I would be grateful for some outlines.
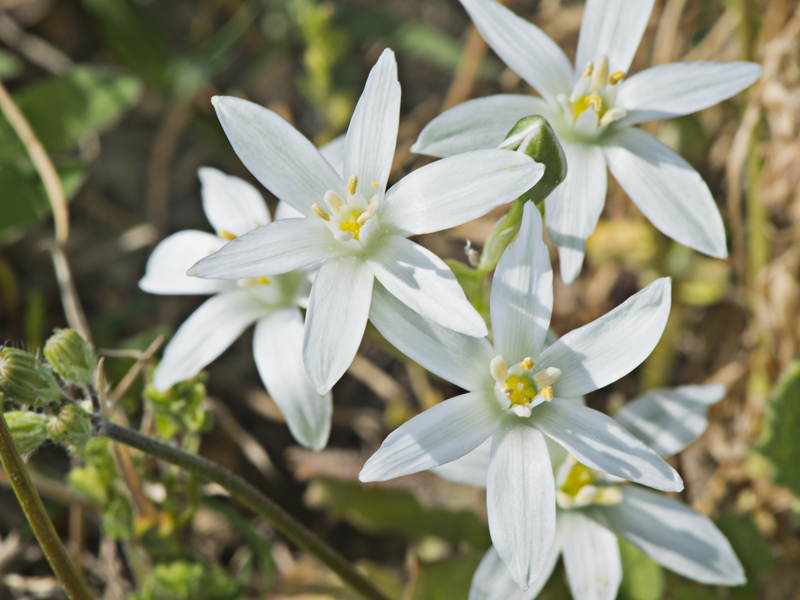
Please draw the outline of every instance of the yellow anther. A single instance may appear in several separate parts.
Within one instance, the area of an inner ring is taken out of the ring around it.
[[[345,232],[349,232],[353,235],[353,239],[358,240],[359,238],[359,234],[362,224],[358,220],[360,215],[358,211],[352,211],[347,219],[340,224],[341,231]]]
[[[605,112],[605,108],[603,104],[603,100],[596,94],[591,94],[582,97],[573,104],[573,108],[576,118],[578,117],[590,107],[597,113],[601,119]]]
[[[512,387],[510,385],[506,384],[501,388],[503,392],[507,395],[509,395],[514,391]]]
[[[226,230],[222,229],[217,232],[218,236],[226,240],[230,241],[235,240],[237,236]]]
[[[348,195],[354,195],[356,191],[357,183],[358,181],[356,176],[352,175],[349,179],[348,186]]]
[[[591,76],[593,72],[594,66],[592,62],[589,62],[586,67],[586,69],[582,76],[584,78],[590,77]]]
[[[319,205],[315,202],[312,207],[312,208],[316,215],[325,221],[330,221],[331,215]]]
[[[624,73],[621,71],[616,71],[609,76],[608,81],[611,86],[615,85],[625,77]]]
[[[531,370],[534,366],[534,362],[532,358],[530,357],[526,357],[520,364],[521,367],[526,370]]]
[[[372,182],[371,184],[371,188],[372,186],[373,188],[379,185],[379,182]]]
[[[552,386],[546,386],[541,390],[541,394],[544,400],[548,402],[552,401],[553,399],[553,391]]]

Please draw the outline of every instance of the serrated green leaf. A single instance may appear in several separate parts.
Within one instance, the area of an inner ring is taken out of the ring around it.
[[[619,600],[658,600],[662,595],[665,584],[665,577],[662,567],[637,547],[623,539],[619,537],[619,548],[622,565],[622,579],[619,591]]]

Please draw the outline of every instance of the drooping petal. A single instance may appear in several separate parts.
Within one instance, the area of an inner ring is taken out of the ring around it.
[[[476,337],[485,337],[489,333],[483,319],[467,299],[450,268],[434,254],[420,245],[399,236],[386,236],[386,240],[381,246],[379,252],[370,257],[368,263],[373,273],[384,288],[415,312],[440,325],[457,332]]]
[[[549,326],[553,303],[552,274],[548,251],[542,237],[542,220],[537,208],[530,202],[525,202],[520,231],[516,241],[509,245],[499,261],[492,282],[490,307],[494,347],[510,366],[529,357],[538,357],[541,352]]]
[[[233,283],[215,280],[204,280],[186,276],[186,271],[197,261],[219,250],[226,242],[222,239],[209,233],[192,230],[186,230],[171,235],[158,244],[148,259],[144,276],[139,282],[139,287],[144,291],[156,294],[212,294],[231,288]]]
[[[551,402],[538,405],[531,416],[532,424],[561,445],[581,463],[590,468],[664,491],[679,491],[683,489],[683,483],[677,472],[658,455],[605,414],[575,403],[556,398]]]
[[[517,583],[513,580],[509,571],[493,547],[486,553],[473,577],[468,600],[534,600],[549,579],[561,552],[557,533],[541,575],[526,591],[522,591]]]
[[[580,511],[565,510],[558,514],[558,533],[561,540],[564,564],[570,589],[575,600],[615,600],[617,593],[622,577],[622,569],[617,538],[614,533],[586,516]]]
[[[251,173],[279,199],[288,203],[307,216],[313,217],[312,204],[321,202],[326,192],[331,189],[342,196],[346,192],[341,178],[308,139],[275,113],[254,103],[234,97],[215,96],[212,101],[221,124],[236,153]]]
[[[667,321],[671,302],[671,287],[669,278],[660,278],[605,315],[586,325],[570,332],[543,351],[538,362],[542,367],[553,366],[561,369],[561,376],[553,385],[555,395],[566,398],[580,396],[614,382],[638,366],[653,350],[660,338]]]
[[[314,280],[306,316],[304,344],[304,363],[310,379],[320,395],[327,393],[346,371],[355,356],[362,339],[369,313],[374,277],[364,261],[355,257],[343,257],[327,260],[320,268]]]
[[[596,146],[562,142],[568,166],[568,174],[564,182],[545,199],[545,220],[550,239],[559,249],[561,280],[570,285],[580,273],[582,268],[586,239],[594,232],[605,203],[607,183],[606,163],[601,149]]]
[[[627,73],[645,30],[653,8],[654,0],[588,0],[585,7],[579,36],[575,69],[578,76],[583,72],[589,62],[594,62],[602,56],[608,56],[610,72],[620,71]]]
[[[542,99],[527,95],[504,94],[469,100],[447,110],[435,118],[424,127],[415,143],[411,148],[412,152],[439,157],[446,157],[474,150],[496,148],[519,119],[532,115],[546,115],[549,111],[549,105]]]
[[[192,377],[214,360],[236,340],[246,328],[269,310],[246,290],[238,289],[233,291],[221,293],[205,301],[181,326],[165,349],[162,360],[156,369],[153,380],[154,387],[160,391],[164,391],[179,381]]]
[[[636,545],[661,565],[684,576],[705,584],[740,585],[745,582],[745,575],[742,567],[728,541],[712,521],[676,500],[632,486],[623,487],[624,500],[620,505],[596,507],[587,514],[606,523],[619,535]]]
[[[667,119],[699,111],[732,97],[753,84],[761,74],[761,66],[751,62],[738,62],[724,63],[699,61],[666,64],[653,67],[636,74],[621,83],[615,105],[626,110],[628,114],[619,122],[618,126],[634,124],[659,119]]]
[[[536,184],[544,172],[543,165],[536,163],[527,155],[511,151],[494,149],[474,151],[443,159],[418,169],[403,178],[387,192],[379,217],[382,225],[404,235],[413,235],[433,232],[456,226],[484,215],[498,206],[510,202]]]
[[[439,403],[403,424],[389,435],[375,454],[367,461],[359,475],[362,482],[383,481],[429,469],[447,463],[463,456],[473,450],[490,437],[498,426],[502,412],[491,391],[475,391]]]
[[[719,384],[682,386],[677,388],[652,390],[626,405],[614,415],[615,420],[661,456],[666,457],[678,453],[705,431],[708,424],[707,412],[710,406],[723,398],[725,394],[725,387]]]
[[[320,147],[319,151],[322,155],[329,163],[337,174],[344,178],[344,158],[346,134],[342,134],[328,143]]]
[[[275,275],[285,273],[338,255],[337,243],[319,218],[292,218],[275,221],[241,236],[230,242],[214,254],[197,262],[187,273],[193,277],[227,279],[239,279]]]
[[[631,199],[656,228],[680,243],[714,257],[727,258],[726,238],[722,219],[709,189],[702,177],[682,158],[650,134],[636,128],[624,128],[603,138],[605,156],[611,172]]]
[[[357,189],[367,200],[375,194],[383,195],[391,168],[396,144],[399,123],[401,91],[397,76],[397,67],[394,53],[386,48],[371,71],[348,128],[345,145],[343,178],[349,178],[352,174],[358,177]]]
[[[536,26],[518,16],[494,0],[460,0],[476,27],[488,44],[507,65],[549,101],[553,105],[559,92],[569,94],[572,84],[572,68],[566,56],[557,44]]]
[[[227,175],[216,169],[208,167],[202,167],[197,171],[201,182],[201,192],[205,214],[215,231],[219,233],[224,232],[238,237],[271,221],[268,209],[262,196],[251,184],[237,177]]]
[[[440,466],[432,468],[432,472],[447,480],[454,482],[485,489],[491,450],[491,437],[474,450],[455,460]]]
[[[495,355],[491,345],[486,338],[477,338],[458,333],[425,319],[407,307],[380,284],[376,284],[373,291],[373,300],[370,312],[370,320],[384,337],[394,346],[410,358],[431,372],[469,391],[492,388],[494,384],[489,368],[490,363]]]
[[[499,427],[492,440],[492,450],[487,480],[487,505],[489,529],[494,546],[519,588],[528,589],[534,585],[548,566],[551,548],[554,542],[556,526],[555,503],[555,487],[552,469],[544,437],[540,432],[522,422],[516,423],[510,422]]]
[[[293,436],[301,445],[318,451],[325,447],[330,431],[332,412],[332,396],[330,392],[321,398],[308,377],[304,366],[302,353],[304,330],[303,318],[296,308],[275,311],[257,322],[253,339],[254,355],[258,370],[268,392],[279,407]]]

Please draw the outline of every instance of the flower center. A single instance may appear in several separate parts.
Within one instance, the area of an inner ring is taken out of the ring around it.
[[[558,101],[572,120],[573,124],[586,110],[591,110],[597,115],[599,126],[603,127],[625,116],[626,110],[614,106],[617,92],[617,84],[624,78],[624,74],[620,71],[608,74],[608,60],[606,56],[600,56],[596,65],[589,62],[583,75],[575,85],[570,95],[558,94]]]
[[[579,462],[569,455],[559,469],[557,475],[557,483],[556,498],[558,506],[563,509],[578,508],[594,505],[615,505],[622,502],[623,494],[619,487],[615,485],[600,485],[592,470]]]
[[[559,378],[561,371],[554,367],[548,367],[533,374],[534,364],[533,358],[529,357],[508,369],[502,356],[497,356],[490,362],[490,371],[497,384],[497,388],[508,400],[510,410],[520,417],[529,417],[533,408],[542,402],[553,400],[552,384]]]
[[[333,190],[327,191],[324,197],[324,202],[327,206],[328,210],[315,203],[312,207],[316,215],[326,223],[336,239],[342,242],[357,241],[364,243],[362,229],[367,222],[375,218],[380,204],[380,198],[376,193],[368,202],[357,190],[357,177],[354,175],[349,178],[346,200]]]

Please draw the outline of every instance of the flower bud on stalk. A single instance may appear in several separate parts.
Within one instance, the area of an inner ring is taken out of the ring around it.
[[[52,440],[57,443],[66,445],[81,450],[92,435],[91,415],[78,405],[74,404],[65,404],[57,416],[51,417],[47,425],[47,432]]]
[[[33,451],[47,439],[47,418],[45,415],[34,413],[27,411],[8,411],[4,415],[9,429],[18,451],[22,454]]]
[[[0,352],[0,391],[11,399],[21,402],[35,405],[44,404],[62,398],[63,394],[55,377],[48,367],[31,354],[19,349],[5,346]]]
[[[94,376],[94,358],[88,343],[73,329],[58,329],[47,341],[44,348],[44,355],[56,373],[66,381],[81,385],[91,384]]]
[[[504,140],[498,147],[502,149],[513,150],[527,155],[545,166],[544,174],[533,187],[516,199],[508,213],[496,224],[486,243],[478,266],[479,270],[488,272],[496,266],[506,247],[513,241],[519,230],[525,201],[532,201],[541,207],[546,197],[565,179],[567,172],[567,162],[562,148],[549,124],[542,116],[535,115],[521,118],[509,132]]]

